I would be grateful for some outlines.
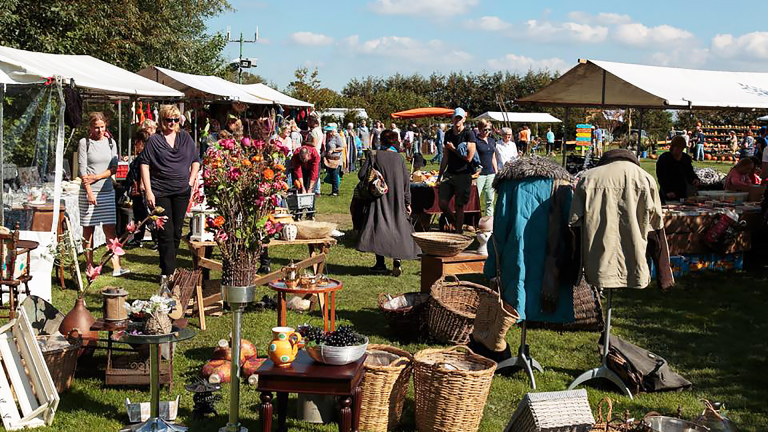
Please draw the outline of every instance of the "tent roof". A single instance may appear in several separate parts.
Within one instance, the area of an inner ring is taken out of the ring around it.
[[[665,109],[714,108],[735,108],[739,109],[768,108],[768,73],[712,71],[641,65],[589,60],[580,60],[577,65],[546,87],[536,93],[516,100],[519,104],[596,107],[627,107]]]
[[[410,119],[428,117],[451,117],[454,111],[453,109],[436,107],[426,107],[424,108],[418,108],[392,113],[391,116],[394,119]]]
[[[515,123],[558,123],[562,121],[547,113],[536,113],[514,112],[508,112],[488,111],[474,118],[474,120],[485,119],[493,121],[503,121]]]
[[[262,83],[254,84],[242,85],[246,92],[263,99],[270,100],[277,104],[295,107],[314,107],[312,103],[302,101],[284,94]]]
[[[111,95],[124,95],[154,97],[180,97],[184,95],[175,90],[103,61],[87,55],[70,55],[41,53],[0,46],[0,83],[15,85],[32,84],[39,84],[54,76],[60,76],[66,80],[74,79],[76,85],[96,93]]]
[[[196,75],[179,72],[155,66],[151,66],[136,73],[142,76],[158,82],[184,93],[188,97],[201,97],[214,100],[220,98],[226,100],[254,104],[271,105],[272,101],[258,97],[244,90],[241,85],[231,82],[215,76]]]

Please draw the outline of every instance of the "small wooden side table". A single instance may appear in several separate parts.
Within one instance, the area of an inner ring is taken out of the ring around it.
[[[323,284],[318,284],[317,288],[313,289],[308,289],[298,286],[295,288],[288,288],[283,280],[279,280],[268,283],[269,288],[277,292],[277,308],[278,316],[277,320],[278,326],[286,326],[287,322],[286,294],[292,294],[296,295],[303,294],[315,294],[324,296],[324,300],[321,304],[322,313],[323,313],[324,331],[335,331],[335,325],[336,292],[342,289],[343,285],[341,281],[333,279],[329,279]]]
[[[326,365],[313,361],[305,351],[301,350],[289,368],[276,367],[272,361],[268,360],[256,371],[258,378],[257,390],[261,392],[260,416],[262,423],[262,432],[270,432],[273,412],[272,403],[272,391],[277,393],[278,432],[287,431],[286,421],[288,393],[302,393],[339,396],[340,406],[339,432],[357,432],[359,428],[359,419],[362,395],[360,386],[363,378],[365,355],[356,362],[342,366]]]
[[[432,285],[439,279],[444,276],[450,274],[456,275],[463,274],[473,274],[478,273],[482,274],[487,256],[479,254],[475,252],[464,252],[452,257],[441,257],[429,255],[421,255],[421,293],[429,293]]]

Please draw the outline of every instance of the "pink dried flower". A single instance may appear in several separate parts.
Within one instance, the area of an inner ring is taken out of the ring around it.
[[[153,219],[156,225],[157,229],[164,230],[164,226],[167,220],[167,216],[153,216]]]
[[[228,177],[230,181],[237,181],[240,176],[242,175],[242,171],[237,167],[230,167],[228,173]]]
[[[220,243],[221,243],[225,242],[228,238],[228,236],[226,232],[222,230],[221,230],[217,232],[216,237],[216,241]]]
[[[126,231],[130,233],[135,233],[137,229],[137,225],[136,225],[135,221],[132,221],[126,225]]]
[[[119,256],[121,256],[125,254],[125,252],[122,246],[124,246],[120,242],[118,238],[114,238],[109,240],[109,242],[108,247],[107,245],[108,250],[112,251],[114,255]]]
[[[235,140],[233,139],[229,139],[220,141],[221,147],[227,150],[233,150],[235,147]]]
[[[86,274],[87,278],[91,281],[95,280],[100,274],[102,269],[102,266],[94,267],[90,264],[89,263],[86,270]]]
[[[248,137],[244,137],[241,141],[241,145],[245,148],[246,148],[252,145],[252,142],[250,138]]]

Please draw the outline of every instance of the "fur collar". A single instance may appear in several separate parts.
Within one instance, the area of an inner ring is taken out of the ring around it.
[[[507,180],[518,180],[537,177],[565,180],[574,182],[574,177],[570,174],[561,166],[548,158],[539,156],[532,156],[519,158],[513,161],[506,163],[502,170],[496,175],[492,186],[497,190],[499,186],[499,182]]]
[[[638,160],[634,152],[624,149],[614,149],[606,152],[604,154],[599,161],[597,166],[602,166],[613,162],[620,161],[628,161],[633,163],[639,166]]]

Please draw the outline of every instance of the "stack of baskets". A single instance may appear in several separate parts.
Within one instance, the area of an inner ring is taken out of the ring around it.
[[[444,257],[449,257],[456,256],[469,246],[473,242],[473,238],[465,235],[440,232],[419,232],[411,234],[415,242],[422,250],[425,254],[430,255]]]
[[[428,324],[430,337],[438,341],[460,345],[469,343],[469,337],[473,330],[475,318],[480,299],[479,292],[494,293],[488,288],[478,284],[458,280],[454,275],[448,275],[435,282],[431,289],[431,297],[429,301]]]
[[[415,408],[416,423],[418,431],[463,432],[474,432],[478,430],[496,366],[496,363],[486,358],[475,354],[466,346],[457,346],[447,349],[427,349],[417,352],[414,356],[414,368]]]
[[[399,423],[410,379],[413,358],[410,353],[391,346],[373,344],[368,346],[368,354],[364,366],[364,374],[361,388],[362,392],[360,396],[362,401],[360,415],[360,429],[373,432],[385,432]]]
[[[429,293],[411,292],[393,296],[385,293],[378,294],[378,305],[380,310],[383,311],[389,326],[393,333],[399,338],[405,340],[410,340],[417,339],[426,332],[426,318],[428,306]]]

